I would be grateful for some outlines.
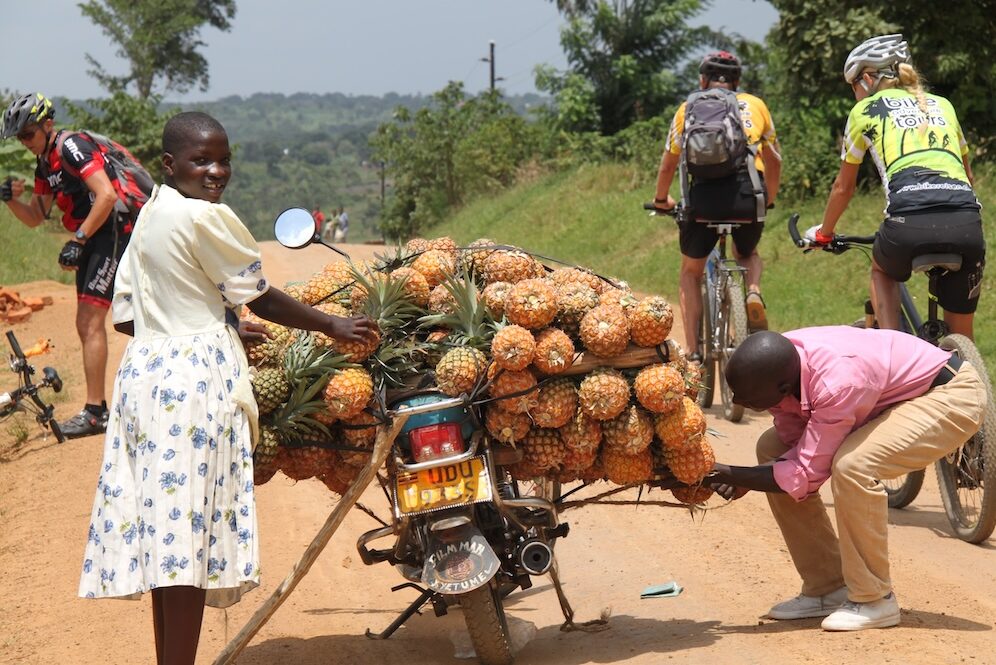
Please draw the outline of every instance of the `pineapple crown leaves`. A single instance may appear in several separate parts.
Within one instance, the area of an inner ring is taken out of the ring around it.
[[[314,337],[310,332],[300,330],[300,333],[288,347],[284,364],[288,380],[295,385],[302,383],[320,383],[315,391],[322,389],[330,376],[335,372],[344,369],[358,367],[359,365],[352,363],[346,355],[335,355],[330,351],[316,344]],[[309,379],[318,379],[310,382]]]
[[[442,283],[456,303],[455,312],[448,314],[436,314],[424,316],[419,319],[420,326],[424,328],[444,327],[452,329],[455,345],[465,345],[483,349],[489,345],[495,332],[495,322],[481,298],[473,276],[466,272],[449,277]]]
[[[378,324],[383,335],[391,335],[393,331],[403,328],[420,316],[424,314],[424,310],[414,303],[406,290],[406,279],[392,276],[388,273],[383,273],[372,279],[354,266],[352,270],[355,282],[365,290],[367,295],[361,311]]]
[[[412,252],[404,245],[396,245],[393,253],[386,252],[374,255],[374,261],[375,269],[380,271],[389,272],[401,267],[409,266],[420,254]]]

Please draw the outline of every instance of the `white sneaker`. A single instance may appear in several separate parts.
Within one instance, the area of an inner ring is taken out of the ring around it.
[[[821,617],[826,617],[830,615],[847,601],[847,588],[843,587],[837,590],[819,597],[806,596],[801,594],[792,599],[776,604],[768,611],[767,616],[777,620],[790,620]]]
[[[825,618],[821,625],[823,629],[829,631],[856,631],[873,628],[889,627],[898,625],[900,621],[900,609],[894,593],[890,592],[888,596],[874,602],[859,603],[847,601],[837,610]]]

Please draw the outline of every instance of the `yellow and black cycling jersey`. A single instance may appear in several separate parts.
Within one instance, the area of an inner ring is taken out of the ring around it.
[[[881,91],[858,102],[849,113],[844,132],[841,159],[850,164],[860,164],[869,151],[880,174],[886,194],[886,216],[928,210],[932,208],[980,208],[964,167],[963,158],[968,152],[968,147],[952,106],[946,98],[925,93],[926,114],[921,108],[916,95],[901,89],[889,89]]]
[[[765,104],[760,98],[745,92],[736,92],[740,113],[748,145],[758,145],[758,155],[755,163],[759,171],[763,172],[764,168],[760,155],[763,150],[770,149],[780,158],[776,132],[769,110]],[[672,120],[666,141],[665,150],[675,155],[680,155],[682,150],[682,138],[684,130],[685,111],[686,103],[682,102]]]

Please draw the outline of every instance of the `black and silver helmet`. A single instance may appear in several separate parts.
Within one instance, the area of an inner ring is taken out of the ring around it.
[[[0,138],[5,139],[15,137],[27,126],[31,124],[40,124],[50,118],[55,118],[54,106],[50,100],[41,93],[31,93],[23,96],[13,101],[3,114],[2,130],[0,130]]]
[[[908,44],[900,33],[874,37],[867,40],[852,50],[846,59],[843,71],[845,81],[852,85],[865,70],[873,70],[894,78],[898,74],[898,64],[911,62]]]

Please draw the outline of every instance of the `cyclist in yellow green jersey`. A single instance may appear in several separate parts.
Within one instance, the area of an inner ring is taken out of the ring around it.
[[[871,154],[881,176],[886,198],[885,218],[877,234],[873,249],[872,298],[880,328],[899,329],[899,296],[897,283],[910,279],[912,258],[927,253],[954,253],[962,255],[962,269],[940,276],[938,301],[951,332],[973,337],[973,321],[981,288],[985,258],[980,205],[973,189],[973,176],[968,160],[968,148],[952,104],[945,98],[925,92],[921,76],[910,62],[909,47],[900,34],[870,38],[850,52],[844,67],[844,78],[852,87],[857,103],[849,114],[844,132],[841,166],[826,205],[822,223],[806,231],[807,238],[818,245],[828,243],[854,192],[858,170],[867,152]]]

